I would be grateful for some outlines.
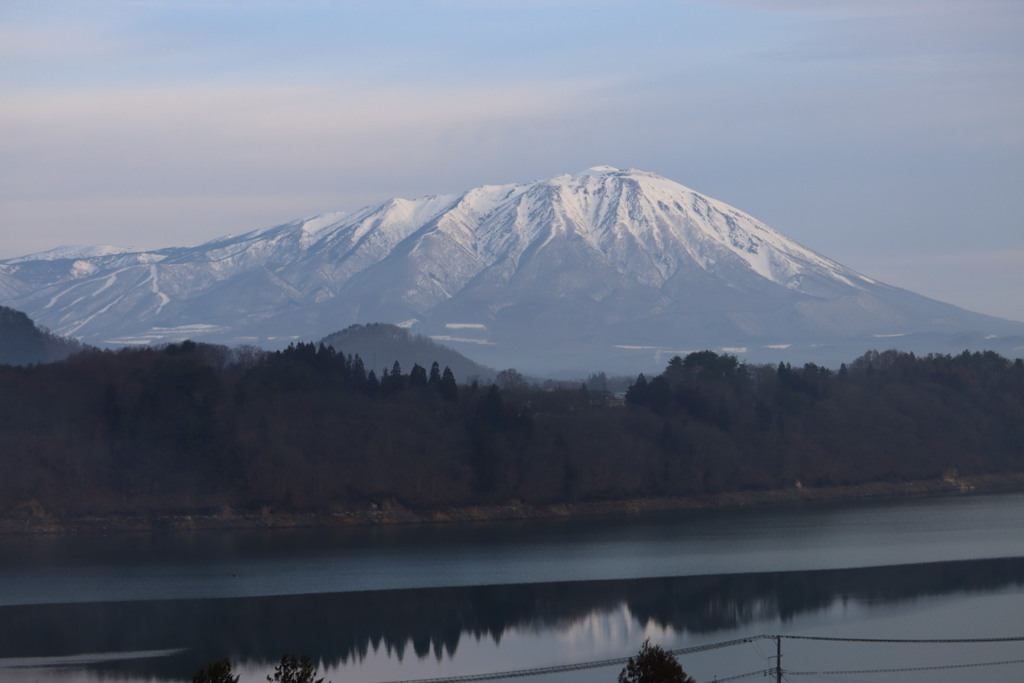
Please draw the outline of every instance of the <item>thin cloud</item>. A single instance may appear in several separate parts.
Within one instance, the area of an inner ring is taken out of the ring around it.
[[[394,195],[452,191],[479,182],[471,160],[522,157],[523,149],[549,143],[551,135],[592,109],[607,84],[597,81],[510,84],[428,91],[387,86],[360,90],[296,85],[236,86],[192,85],[145,89],[114,89],[22,94],[0,111],[0,149],[7,162],[0,166],[0,212],[25,235],[54,234],[57,242],[90,241],[93,237],[56,237],[54,227],[70,231],[80,224],[73,216],[100,217],[109,224],[129,223],[135,210],[151,225],[169,226],[176,220],[194,225],[206,208],[206,236],[213,237],[234,203],[233,231],[240,230],[239,219],[251,220],[248,229],[264,226],[272,215],[281,221],[323,210],[351,209]],[[271,204],[250,199],[264,194],[277,197]],[[504,174],[489,180],[502,183],[519,178]],[[32,203],[45,202],[47,212],[32,211]],[[260,221],[258,207],[266,209],[267,218]],[[533,138],[541,128],[543,140]]]
[[[110,32],[93,25],[68,24],[42,26],[0,25],[0,60],[16,63],[22,63],[41,60],[68,59],[114,55],[138,47],[137,43],[116,37]]]
[[[211,150],[249,155],[247,151],[273,147],[278,164],[297,157],[309,160],[333,140],[375,141],[386,146],[388,136],[398,135],[407,142],[425,142],[434,135],[497,123],[564,117],[592,105],[607,84],[595,81],[509,84],[431,90],[402,87],[384,87],[355,90],[312,85],[197,85],[19,94],[0,113],[0,145],[11,151],[39,152],[66,150],[68,155],[140,157],[158,163],[164,160],[208,157]]]
[[[736,7],[768,13],[797,13],[814,15],[853,16],[893,16],[913,14],[929,14],[967,8],[972,8],[976,11],[985,12],[1016,6],[1016,0],[829,0],[825,3],[821,0],[773,0],[769,3],[762,0],[680,0],[681,4],[688,5]]]

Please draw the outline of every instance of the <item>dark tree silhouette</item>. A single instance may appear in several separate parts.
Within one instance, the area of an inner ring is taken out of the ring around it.
[[[316,678],[316,670],[308,656],[304,656],[298,659],[293,655],[285,653],[282,657],[280,662],[276,667],[272,676],[268,675],[266,680],[270,683],[323,683],[323,678]]]
[[[648,638],[643,644],[638,654],[634,657],[630,657],[625,666],[618,676],[618,683],[695,683],[694,679],[685,673],[673,654],[658,645],[651,645]]]
[[[226,659],[214,661],[202,667],[192,676],[192,683],[238,683],[239,679],[239,675],[233,675],[230,662]]]
[[[414,364],[412,370],[410,371],[408,384],[412,387],[427,387],[428,379],[425,369],[418,364]]]
[[[375,372],[371,369],[368,374],[366,379],[365,386],[366,393],[370,395],[375,395],[380,387],[380,383],[377,378]]]
[[[458,387],[454,375],[447,365],[443,372],[439,389],[442,397],[446,400],[454,402],[458,400]]]
[[[625,395],[625,402],[630,405],[645,406],[648,404],[648,382],[644,374],[642,373],[638,375],[636,382],[630,385]]]

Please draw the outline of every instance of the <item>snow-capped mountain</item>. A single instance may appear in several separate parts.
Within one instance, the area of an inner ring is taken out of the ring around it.
[[[350,213],[329,214],[201,244],[148,251],[81,247],[0,261],[0,303],[22,310],[56,333],[107,346],[188,339],[276,346],[295,338],[316,339],[354,323],[389,322],[410,326],[492,365],[530,370],[634,368],[644,360],[661,363],[661,355],[706,348],[731,350],[755,357],[803,349],[806,360],[840,362],[872,347],[899,346],[892,340],[935,339],[934,335],[1024,335],[1024,324],[979,315],[876,282],[798,244],[745,213],[651,172],[596,167],[575,175],[563,175],[533,183],[476,187],[460,194],[391,200]],[[831,349],[841,355],[826,360],[821,349]]]

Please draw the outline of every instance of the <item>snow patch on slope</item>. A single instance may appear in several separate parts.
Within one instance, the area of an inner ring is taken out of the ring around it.
[[[763,348],[816,328],[832,334],[907,330],[905,304],[871,280],[796,243],[741,211],[655,173],[596,165],[584,171],[524,184],[485,185],[457,194],[390,200],[354,211],[329,213],[188,247],[138,251],[108,247],[69,247],[0,263],[2,302],[23,309],[59,334],[79,333],[85,341],[168,339],[186,329],[225,341],[287,338],[330,333],[349,324],[378,320],[401,320],[443,340],[498,345],[584,343],[634,350],[666,349],[664,339],[714,348]],[[194,328],[195,320],[216,320],[215,328]]]

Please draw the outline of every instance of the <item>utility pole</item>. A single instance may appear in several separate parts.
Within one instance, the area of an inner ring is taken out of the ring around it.
[[[775,635],[777,653],[776,656],[776,667],[775,671],[776,675],[776,683],[782,683],[781,651],[781,635]]]

